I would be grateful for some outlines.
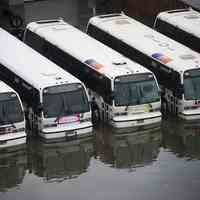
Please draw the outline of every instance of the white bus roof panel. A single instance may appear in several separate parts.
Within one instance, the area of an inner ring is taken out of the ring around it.
[[[17,92],[5,83],[2,81],[0,81],[0,93],[2,93],[13,92],[17,94]]]
[[[162,12],[158,14],[157,18],[167,22],[168,23],[180,28],[181,29],[191,34],[191,35],[195,35],[196,37],[200,38],[200,26],[199,28],[200,22],[200,13],[192,9],[181,9],[179,10],[174,10]]]
[[[138,64],[123,56],[114,50],[106,46],[100,42],[84,33],[71,25],[61,20],[54,20],[51,24],[48,20],[46,24],[45,21],[35,22],[28,24],[27,28],[41,37],[48,41],[57,46],[64,51],[77,58],[83,63],[85,63],[91,66],[99,72],[112,79],[118,76],[126,75],[136,73],[143,73],[150,72],[149,70]]]
[[[150,28],[143,24],[123,14],[118,14],[120,15],[114,16],[110,15],[110,17],[97,16],[90,19],[89,23],[101,28],[103,30],[111,35],[114,35],[121,40],[129,45],[134,47],[143,53],[162,63],[167,65],[170,68],[176,71],[182,72],[188,70],[200,67],[200,54],[177,42]]]
[[[0,43],[2,48],[0,48],[0,64],[2,64],[9,67],[13,72],[21,77],[30,84],[34,87],[38,89],[43,89],[43,88],[62,84],[67,83],[75,83],[80,82],[79,80],[59,67],[55,64],[22,42],[4,30],[0,28]]]

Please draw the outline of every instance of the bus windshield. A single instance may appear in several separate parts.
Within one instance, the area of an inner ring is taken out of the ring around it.
[[[184,92],[185,100],[195,100],[200,99],[200,70],[191,70],[184,73]]]
[[[141,74],[125,76],[116,78],[115,81],[115,105],[118,106],[123,106],[136,105],[150,103],[155,102],[160,100],[160,97],[157,84],[152,74],[148,73],[149,74]]]
[[[76,113],[80,113],[89,112],[89,105],[85,90],[81,84],[76,83],[74,84],[68,84],[50,87],[44,89],[43,94],[43,101],[44,117],[48,118],[53,117],[59,117],[76,114]]]
[[[22,108],[18,98],[16,94],[12,92],[8,93],[1,93],[0,96],[0,125],[11,124],[18,122],[20,122],[24,120],[24,118]]]

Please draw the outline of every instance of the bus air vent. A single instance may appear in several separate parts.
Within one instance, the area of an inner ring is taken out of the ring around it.
[[[113,61],[112,64],[115,65],[119,66],[120,65],[126,65],[127,64],[126,61]]]
[[[48,76],[46,77],[54,76],[58,73],[40,73],[44,76]]]
[[[108,15],[102,15],[98,17],[100,18],[108,18],[121,16],[121,14],[110,14]]]
[[[115,21],[116,24],[119,25],[126,25],[131,23],[127,20],[123,19]]]
[[[42,21],[38,21],[35,23],[40,24],[44,24],[53,23],[57,23],[61,21],[59,20],[44,20]]]
[[[181,55],[180,58],[184,60],[192,60],[196,58],[194,55],[190,54],[183,54],[185,55]]]
[[[67,24],[62,24],[61,26],[61,24],[58,26],[56,26],[52,28],[54,31],[58,31],[67,30],[66,25]]]
[[[191,10],[189,9],[176,9],[178,10],[173,10],[166,12],[169,13],[173,13],[186,12]]]
[[[184,18],[189,19],[199,19],[200,17],[200,16],[199,16],[195,14],[192,14],[184,16]]]

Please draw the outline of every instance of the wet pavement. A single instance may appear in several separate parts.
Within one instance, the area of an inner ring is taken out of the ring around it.
[[[168,117],[168,119],[164,119],[160,129],[154,130],[142,130],[126,134],[117,134],[111,130],[109,126],[100,126],[95,128],[93,137],[59,143],[54,143],[48,144],[39,140],[39,138],[30,138],[26,145],[0,150],[0,200],[12,200],[16,199],[27,200],[53,200],[57,199],[62,200],[91,200],[100,200],[104,199],[109,200],[173,200],[198,200],[200,196],[200,126],[198,122],[195,124],[187,124],[173,117]],[[22,16],[25,24],[33,20],[62,17],[70,23],[80,28],[81,30],[85,30],[88,19],[95,14],[122,10],[150,25],[153,20],[155,13],[148,10],[141,12],[134,12],[134,4],[129,3],[132,1],[115,1],[91,0],[89,1],[73,0],[51,0],[47,1],[28,2],[19,9],[23,10]],[[171,1],[164,1],[166,6],[159,4],[152,5],[152,11],[172,7]],[[6,25],[9,30],[8,22],[3,13],[2,15],[5,20],[1,20],[1,24]],[[137,10],[141,7],[138,2]],[[141,5],[145,2],[141,1]]]

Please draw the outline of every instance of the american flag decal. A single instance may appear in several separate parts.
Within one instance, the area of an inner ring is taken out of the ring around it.
[[[166,64],[172,61],[173,60],[169,57],[161,53],[155,53],[151,55],[153,56],[152,57],[164,64]]]
[[[89,59],[85,61],[85,63],[97,70],[99,70],[104,67],[103,65],[97,62],[93,59]]]

